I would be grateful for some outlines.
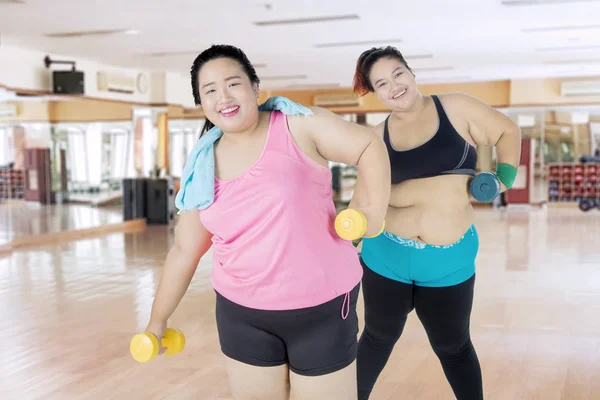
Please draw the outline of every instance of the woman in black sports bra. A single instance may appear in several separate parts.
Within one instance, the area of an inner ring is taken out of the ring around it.
[[[372,92],[392,111],[389,117],[375,129],[387,146],[391,165],[392,188],[386,220],[386,229],[382,235],[361,241],[361,258],[364,270],[363,283],[365,326],[359,344],[357,364],[359,400],[368,399],[376,381],[402,332],[409,313],[414,309],[425,329],[432,347],[439,359],[449,384],[458,400],[483,399],[481,370],[476,352],[470,338],[469,327],[475,277],[475,261],[479,246],[477,231],[474,227],[469,184],[474,175],[477,161],[476,146],[495,146],[499,161],[497,175],[503,192],[512,186],[520,156],[520,130],[509,118],[473,97],[460,93],[454,93],[437,96],[423,96],[418,90],[414,75],[399,51],[392,47],[366,50],[358,59],[353,90],[361,95]],[[364,188],[356,187],[356,199],[365,194]]]

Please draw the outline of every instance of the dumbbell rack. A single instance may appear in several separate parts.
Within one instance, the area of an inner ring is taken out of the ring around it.
[[[22,170],[17,170],[10,168],[4,167],[0,167],[0,199],[24,199],[24,174]]]
[[[595,203],[591,207],[597,207],[600,203],[600,163],[551,163],[547,165],[548,199],[549,203],[564,203],[579,204],[581,209],[582,203],[586,203],[590,200]]]

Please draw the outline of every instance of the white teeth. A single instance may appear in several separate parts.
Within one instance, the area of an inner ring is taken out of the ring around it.
[[[233,107],[222,110],[221,109],[221,113],[226,114],[230,113],[237,110],[239,107],[237,106],[235,106]]]
[[[398,98],[404,94],[406,93],[407,89],[404,89],[402,92],[394,96],[393,99],[397,99]]]

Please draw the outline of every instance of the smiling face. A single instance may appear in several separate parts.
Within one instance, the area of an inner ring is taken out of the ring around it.
[[[382,57],[372,65],[368,78],[374,92],[380,101],[393,111],[403,111],[411,108],[417,99],[418,93],[415,77],[403,62],[395,57]]]
[[[258,95],[258,84],[253,84],[241,64],[232,58],[216,58],[205,63],[198,72],[198,89],[203,110],[207,118],[226,133],[237,133],[245,131],[258,121],[259,115],[257,99]]]

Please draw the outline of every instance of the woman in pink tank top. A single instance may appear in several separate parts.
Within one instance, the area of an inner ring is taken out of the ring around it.
[[[356,302],[363,270],[353,244],[338,237],[334,227],[335,213],[328,160],[359,166],[361,172],[355,195],[349,207],[363,211],[368,221],[366,236],[376,235],[384,220],[390,191],[390,165],[385,145],[370,129],[348,122],[326,110],[313,107],[311,116],[287,116],[280,112],[261,112],[258,108],[259,79],[253,66],[241,50],[232,46],[218,45],[207,49],[196,58],[191,69],[191,83],[196,104],[203,107],[207,120],[204,131],[216,124],[224,133],[215,145],[214,203],[202,210],[182,213],[177,227],[175,241],[167,256],[146,331],[162,338],[169,318],[183,297],[201,257],[213,246],[213,266],[211,282],[216,292],[216,317],[221,349],[226,356],[231,390],[235,399],[287,399],[290,394],[296,399],[357,399],[355,363],[358,327]]]

